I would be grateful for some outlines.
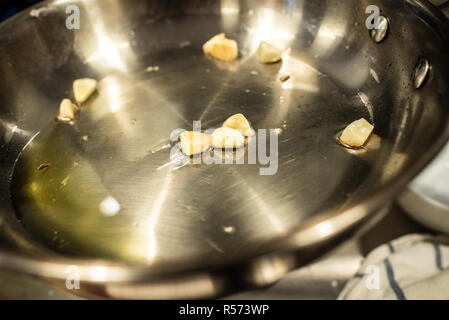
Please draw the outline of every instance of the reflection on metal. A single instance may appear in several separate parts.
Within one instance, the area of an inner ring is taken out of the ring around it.
[[[102,201],[99,206],[100,208],[101,213],[105,215],[106,216],[114,216],[119,213],[119,212],[121,208],[120,204],[114,197],[110,196],[109,196]]]
[[[254,52],[258,48],[261,41],[265,41],[274,45],[277,47],[285,50],[295,38],[295,34],[301,19],[301,12],[294,12],[295,19],[288,19],[283,15],[268,8],[261,8],[252,16],[250,18],[248,30],[249,36],[246,40],[244,47],[249,47],[250,52]]]
[[[374,107],[369,98],[365,93],[359,91],[358,93],[357,93],[361,101],[366,108],[369,114],[371,123],[374,123]]]
[[[330,237],[336,230],[340,230],[344,226],[348,227],[354,225],[364,217],[366,217],[367,211],[363,206],[359,206],[350,209],[341,214],[337,216],[333,217],[332,222],[328,221],[324,221],[313,226],[304,229],[292,238],[292,245],[297,246],[306,246],[314,244],[309,239],[315,238],[326,239]]]
[[[323,18],[321,25],[313,24],[308,27],[313,30],[314,36],[313,42],[311,45],[310,50],[314,57],[319,58],[324,58],[332,56],[334,52],[342,42],[344,40],[346,31],[350,22],[350,19],[339,19],[334,10],[341,12],[347,11],[347,6],[351,4],[347,2],[341,2],[339,8],[326,7],[320,16]]]
[[[84,57],[86,63],[98,71],[111,70],[126,72],[135,62],[135,56],[131,48],[131,43],[134,39],[128,39],[129,35],[124,28],[120,28],[120,23],[123,18],[117,20],[113,26],[105,24],[106,17],[104,17],[102,10],[97,7],[93,1],[84,1],[85,10],[81,12],[81,18],[84,30],[89,27],[94,36],[87,41],[85,39],[81,29],[75,32],[81,36],[75,48],[80,56]],[[117,1],[112,1],[108,4],[113,12],[122,11],[121,4]]]
[[[107,88],[104,88],[107,90],[109,102],[110,111],[115,112],[119,110],[121,106],[120,99],[120,85],[116,79],[111,78],[109,82],[107,82]]]
[[[108,278],[109,269],[107,267],[103,266],[95,266],[90,270],[91,276],[92,279],[93,277],[94,281],[103,281]]]
[[[317,94],[320,90],[318,83],[318,77],[320,74],[320,72],[310,65],[304,62],[299,59],[293,57],[289,54],[284,54],[282,66],[279,71],[278,74],[279,77],[288,73],[290,80],[282,84],[282,88],[286,90],[297,90]]]
[[[149,216],[145,228],[149,228],[145,231],[148,232],[148,260],[152,262],[157,255],[158,253],[157,234],[156,236],[157,229],[157,225],[160,215],[163,211],[164,206],[166,201],[167,195],[170,191],[171,181],[172,183],[173,176],[172,171],[168,170],[165,177],[159,194],[155,200],[152,209],[145,214]]]
[[[238,28],[240,8],[239,5],[239,0],[221,0],[221,16],[223,27],[223,32],[231,32],[237,28]]]
[[[139,283],[138,285],[118,284],[108,284],[105,289],[108,296],[117,299],[199,299],[217,295],[223,290],[223,284],[221,279],[213,278],[208,274],[203,273],[191,276],[187,275],[185,277],[162,280],[157,280],[151,284]]]
[[[253,265],[252,275],[253,274],[255,275],[249,277],[248,281],[251,285],[260,286],[264,286],[272,283],[278,280],[288,272],[294,264],[293,259],[286,259],[285,257],[275,256],[270,257],[266,258],[261,258],[255,261]]]
[[[430,64],[427,58],[420,57],[415,68],[413,76],[413,82],[415,89],[419,89],[423,87],[428,77],[430,70]]]
[[[123,58],[121,56],[119,49],[124,49],[129,48],[129,44],[127,42],[117,43],[111,40],[108,34],[100,24],[94,29],[98,40],[97,47],[97,51],[88,57],[87,58],[87,64],[95,65],[97,61],[106,61],[110,67],[116,68],[120,71],[125,72],[127,68]]]
[[[389,30],[389,22],[387,18],[383,16],[379,16],[379,21],[377,27],[371,30],[370,33],[371,37],[375,43],[379,43],[383,41],[387,37]]]
[[[18,125],[9,122],[2,119],[0,119],[0,146],[6,145],[6,144],[10,143],[14,136],[16,135],[20,137],[20,138],[24,138],[29,139],[32,135],[31,133],[18,127]]]
[[[370,68],[370,73],[374,79],[378,84],[380,83],[380,79],[377,73],[374,69]]]
[[[317,226],[316,224],[316,230],[319,235],[324,238],[334,233],[335,229],[334,231],[332,224],[326,221],[321,223],[320,222]]]

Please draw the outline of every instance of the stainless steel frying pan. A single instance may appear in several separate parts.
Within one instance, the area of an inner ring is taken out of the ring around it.
[[[0,24],[0,223],[2,242],[0,267],[47,278],[63,286],[80,276],[82,294],[118,298],[196,298],[220,295],[247,287],[271,284],[297,265],[305,264],[367,222],[400,191],[402,187],[428,163],[449,137],[448,59],[449,27],[446,18],[427,2],[414,0],[276,1],[261,0],[183,1],[116,0],[104,1],[53,1],[47,1]],[[243,112],[256,129],[280,129],[276,175],[259,175],[260,164],[175,166],[170,160],[172,131],[178,128],[191,129],[193,121],[200,120],[203,129],[218,127],[231,114]],[[54,121],[61,98],[72,98],[72,81],[83,76],[99,79],[98,93],[84,106],[73,125]],[[364,150],[345,149],[335,141],[346,124],[363,117],[375,124],[375,133]],[[200,46],[220,31],[239,42],[240,54],[236,62],[222,63],[204,56]],[[254,54],[261,39],[288,49],[282,63],[261,66]],[[368,31],[366,7],[374,4],[381,9],[383,30]],[[65,22],[73,10],[66,11],[71,4],[80,9],[80,29],[68,29]],[[287,82],[278,81],[281,74],[291,74]]]

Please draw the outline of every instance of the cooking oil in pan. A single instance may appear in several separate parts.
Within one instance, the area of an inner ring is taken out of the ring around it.
[[[79,135],[73,127],[67,124],[55,123],[49,126],[29,144],[17,162],[12,183],[12,195],[18,217],[26,228],[43,243],[58,251],[69,253],[82,253],[87,256],[99,256],[117,258],[119,251],[123,258],[135,259],[117,229],[117,225],[121,224],[129,228],[132,222],[124,217],[117,216],[121,208],[118,200],[104,187],[104,183],[90,161],[83,156],[83,145],[87,143],[83,135]]]

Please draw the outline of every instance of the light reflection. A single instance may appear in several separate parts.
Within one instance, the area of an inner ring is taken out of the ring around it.
[[[334,217],[327,221],[322,222],[317,225],[311,226],[302,231],[295,235],[292,239],[292,244],[299,247],[304,246],[310,245],[314,243],[319,239],[330,236],[358,222],[367,215],[367,211],[365,207],[357,206],[342,213]]]
[[[18,134],[24,137],[31,137],[31,133],[18,127],[18,126],[12,123],[10,123],[0,119],[0,126],[2,126],[5,130],[4,136],[3,137],[3,141],[0,140],[0,143],[4,144],[8,144],[11,141],[15,134]]]
[[[397,147],[395,146],[391,154],[389,159],[385,165],[384,166],[382,171],[382,175],[380,180],[383,184],[384,183],[388,181],[394,177],[398,175],[405,166],[409,159],[409,155],[405,154],[406,153],[397,152]]]
[[[107,278],[109,272],[107,267],[101,266],[95,266],[90,269],[90,277],[94,279],[94,281],[105,281]]]
[[[246,182],[238,173],[239,172],[235,171],[235,176],[239,179],[239,183],[244,184],[249,196],[246,198],[251,201],[259,208],[259,212],[269,221],[268,225],[272,227],[275,232],[282,233],[287,230],[283,224],[278,218],[270,209],[270,208],[261,196],[253,189],[251,185]]]
[[[218,284],[213,280],[209,274],[205,273],[199,273],[201,274],[185,277],[181,282],[176,279],[170,279],[162,280],[148,284],[147,283],[127,285],[122,283],[118,285],[113,284],[108,284],[106,287],[107,296],[118,299],[166,299],[198,299],[207,298],[211,296],[216,296],[218,292]]]
[[[240,13],[239,12],[240,7],[239,5],[239,1],[237,0],[222,0],[221,3],[221,13],[225,15],[234,14]]]
[[[113,102],[110,106],[110,110],[113,112],[115,112],[119,110],[121,106],[119,102],[115,101],[117,102]]]
[[[277,47],[285,50],[295,38],[295,34],[302,18],[300,15],[287,20],[284,15],[275,12],[271,9],[265,8],[257,11],[252,20],[248,29],[249,36],[247,45],[251,51],[256,51],[261,41],[266,41]],[[302,10],[298,10],[296,14],[302,14]]]
[[[371,123],[372,122],[374,122],[374,108],[368,96],[364,93],[360,91],[358,91],[358,95],[364,105],[367,109],[370,116]]]
[[[160,192],[150,212],[149,218],[147,222],[147,226],[146,231],[148,231],[148,253],[147,255],[150,261],[155,259],[158,252],[157,242],[156,237],[156,228],[159,217],[162,211],[163,206],[169,191],[171,183],[173,178],[172,171],[168,170],[165,178]]]
[[[117,80],[113,78],[108,78],[107,87],[108,97],[110,105],[110,109],[113,113],[119,110],[121,106],[120,101],[120,88],[119,84]]]
[[[78,33],[77,41],[74,48],[79,51],[79,55],[85,57],[85,61],[93,68],[97,70],[104,71],[103,69],[110,69],[122,72],[128,71],[128,65],[135,62],[135,56],[131,49],[127,34],[123,31],[127,28],[120,28],[121,21],[115,21],[115,25],[111,25],[104,23],[109,20],[98,7],[95,1],[85,1],[85,10],[89,17],[84,23],[92,23],[93,35],[82,32],[83,27]],[[122,10],[117,2],[110,1],[112,6],[116,6],[115,10]]]
[[[52,4],[55,5],[60,5],[64,4],[73,3],[73,0],[54,0]]]
[[[97,51],[95,52],[86,59],[89,64],[95,64],[100,61],[103,62],[107,62],[109,66],[119,70],[120,71],[125,72],[127,71],[127,67],[125,63],[120,54],[120,50],[125,49],[129,49],[129,43],[125,41],[119,42],[115,42],[110,39],[108,35],[104,30],[102,25],[96,25],[94,29],[98,42],[97,47]]]
[[[288,272],[292,266],[291,262],[280,258],[274,257],[272,258],[268,258],[260,260],[254,273],[254,276],[252,280],[257,285],[261,286],[272,283],[277,280],[278,280]]]
[[[311,52],[313,56],[320,57],[330,55],[334,52],[332,49],[337,47],[345,37],[346,26],[347,22],[346,20],[341,21],[337,20],[333,17],[329,17],[334,13],[330,12],[329,13],[324,20],[325,22],[319,28],[317,34],[313,43],[311,47]]]
[[[239,2],[238,0],[222,0],[221,3],[221,12],[222,26],[224,31],[226,32],[230,32],[235,29],[238,25],[239,19],[239,13],[240,9]]]
[[[120,126],[129,133],[131,126],[130,125],[129,112],[116,112],[121,110],[125,111],[125,107],[131,106],[131,102],[136,103],[135,97],[139,98],[143,96],[148,97],[146,101],[158,101],[161,107],[170,109],[170,111],[175,115],[171,118],[174,120],[178,119],[188,126],[192,125],[179,110],[179,108],[176,103],[170,101],[165,97],[161,95],[157,87],[150,87],[147,83],[138,81],[138,79],[124,75],[117,76],[109,76],[105,78],[100,82],[99,87],[100,96],[95,103],[102,103],[102,99],[106,98],[109,108],[109,110],[117,113],[116,121],[120,122]],[[105,116],[105,114],[101,114],[98,111],[98,118]],[[107,93],[106,97],[102,96],[102,91]]]
[[[100,204],[99,207],[102,214],[106,216],[114,216],[118,214],[121,209],[121,205],[120,204],[114,197],[110,196],[109,196],[103,200]]]
[[[289,42],[295,38],[295,35],[290,32],[290,28],[286,29],[282,29],[282,25],[276,18],[274,11],[270,9],[263,9],[257,12],[257,24],[255,28],[249,28],[248,31],[250,35],[249,37],[250,45],[250,50],[257,50],[261,41],[266,41],[279,48],[284,49]]]
[[[92,118],[94,121],[98,121],[103,118],[108,116],[113,113],[119,127],[124,133],[129,134],[132,132],[131,117],[128,112],[124,112],[129,104],[133,96],[128,93],[130,87],[128,83],[134,82],[132,79],[128,79],[124,76],[108,76],[100,81],[98,87],[99,96],[94,101],[91,108],[92,112]]]
[[[283,56],[282,66],[278,73],[278,78],[283,75],[289,74],[291,78],[282,84],[282,89],[280,102],[277,107],[272,110],[272,115],[278,122],[286,119],[290,108],[295,103],[292,103],[294,98],[294,90],[297,90],[307,92],[318,93],[319,91],[318,78],[319,72],[308,64],[298,59],[291,57],[287,51]]]
[[[347,59],[335,59],[341,52],[342,45],[346,44],[347,51],[351,47],[348,43],[344,43],[349,40],[347,36],[348,29],[353,28],[349,19],[337,19],[341,14],[336,14],[335,9],[342,13],[352,9],[345,7],[351,5],[347,2],[341,1],[338,8],[330,7],[326,9],[320,25],[314,25],[318,30],[314,40],[310,47],[309,54],[319,61],[320,69],[335,80],[350,88],[359,88],[366,80],[370,76],[369,67],[366,62],[366,53],[362,47],[356,52],[351,52]]]
[[[293,84],[290,82],[285,82],[287,83],[283,83],[282,88],[285,90],[289,90],[293,89]]]
[[[334,229],[331,223],[326,221],[315,226],[315,228],[319,236],[324,238],[330,235],[334,232]]]

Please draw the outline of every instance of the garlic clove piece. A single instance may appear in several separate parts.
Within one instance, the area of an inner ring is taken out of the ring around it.
[[[210,147],[211,143],[211,137],[208,135],[200,132],[194,131],[185,131],[180,134],[181,148],[182,152],[187,155],[191,156],[191,155],[203,153],[205,151]]]
[[[242,114],[240,113],[234,115],[230,117],[224,122],[222,126],[225,127],[231,128],[239,131],[242,135],[247,136],[253,136],[255,133],[246,117]]]
[[[227,39],[224,33],[216,35],[206,42],[203,46],[203,50],[206,55],[209,55],[219,60],[226,61],[231,61],[236,59],[238,55],[238,45],[236,41],[231,39]]]
[[[342,144],[346,146],[356,148],[360,148],[364,146],[367,142],[372,134],[374,129],[373,125],[363,118],[353,122],[345,128],[342,134],[339,139]]]
[[[59,113],[57,119],[61,121],[69,121],[74,120],[77,109],[76,105],[72,103],[73,102],[69,99],[63,99],[60,104],[59,111]]]
[[[257,51],[257,59],[262,63],[267,63],[265,64],[274,63],[281,61],[283,52],[282,50],[267,42],[263,41],[262,41],[259,46],[258,50]]]
[[[87,101],[97,88],[97,80],[93,79],[86,78],[84,79],[79,79],[74,81],[73,86],[74,96],[77,103],[81,104]]]
[[[232,128],[224,127],[216,129],[212,135],[212,147],[219,149],[235,149],[242,148],[245,144],[245,139],[241,132]]]

